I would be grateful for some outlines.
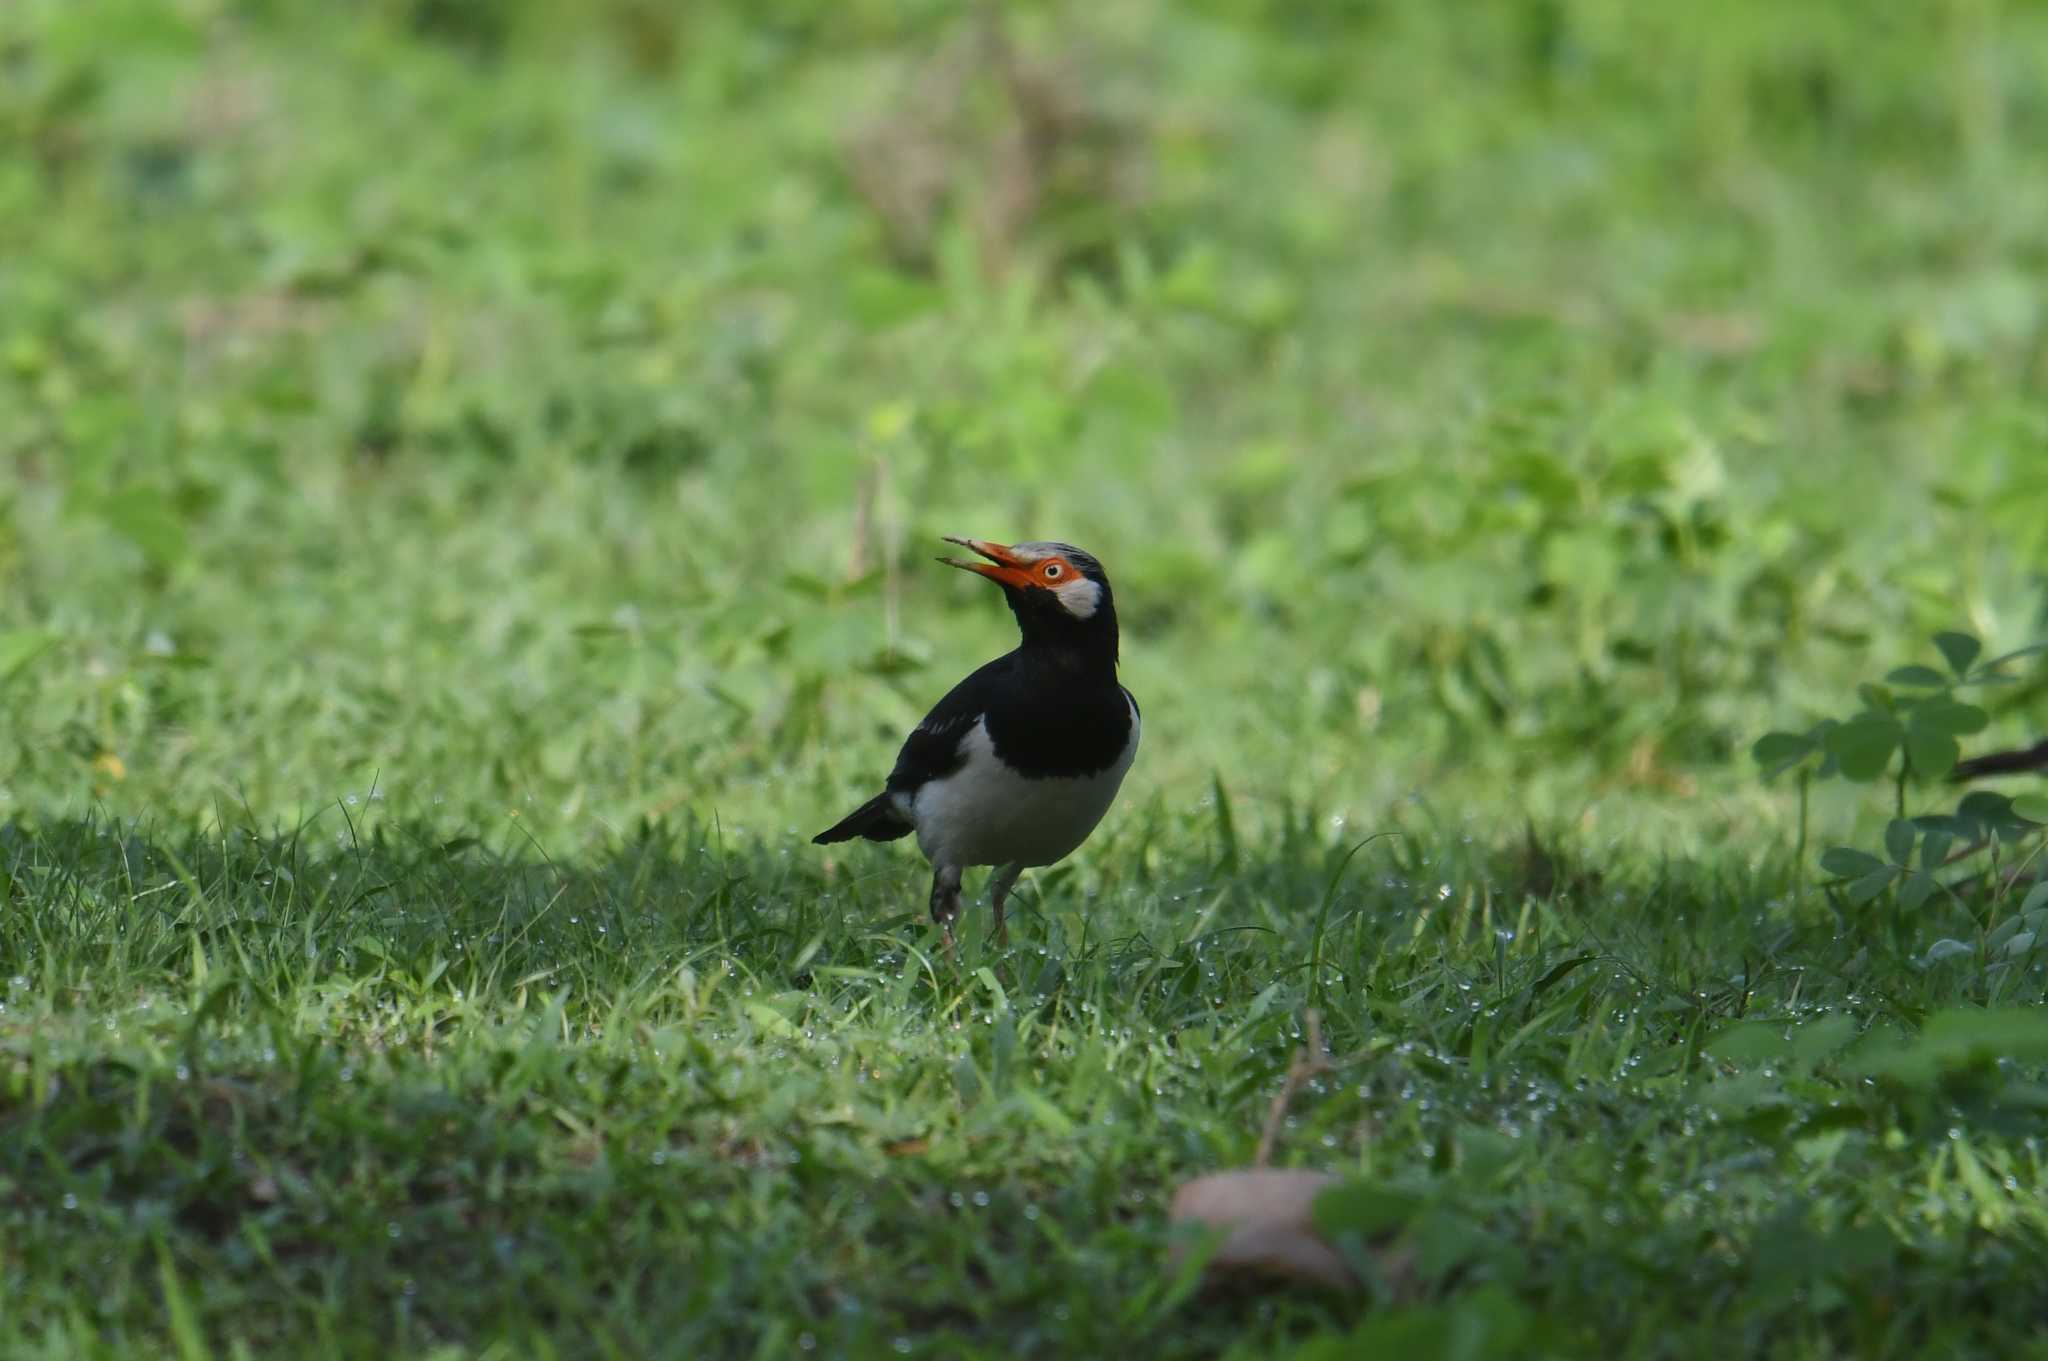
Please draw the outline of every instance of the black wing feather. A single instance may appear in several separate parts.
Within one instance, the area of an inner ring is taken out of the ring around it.
[[[824,845],[859,837],[879,841],[898,839],[913,830],[895,806],[895,795],[910,794],[927,782],[951,774],[964,764],[963,740],[985,714],[991,693],[1005,682],[1013,659],[1007,655],[983,666],[948,692],[906,738],[883,791],[813,840]]]
[[[963,740],[986,713],[992,693],[1000,687],[1012,665],[1012,656],[1005,655],[976,670],[945,695],[907,737],[885,787],[892,793],[912,792],[924,784],[952,773],[964,765]]]

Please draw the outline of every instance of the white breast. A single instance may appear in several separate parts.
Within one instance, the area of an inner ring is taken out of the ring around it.
[[[964,765],[951,774],[919,786],[907,811],[915,827],[920,848],[934,865],[976,866],[1018,863],[1027,866],[1050,865],[1080,846],[1106,812],[1134,758],[1141,727],[1134,707],[1129,737],[1119,758],[1104,770],[1087,776],[1026,778],[999,762],[984,722],[979,720],[963,740]]]

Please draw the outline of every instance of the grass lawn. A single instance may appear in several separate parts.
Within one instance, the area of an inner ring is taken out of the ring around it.
[[[2048,639],[2048,11],[2027,4],[1626,6],[1603,0],[1294,6],[1235,0],[1023,4],[1004,11],[849,0],[671,7],[645,0],[19,0],[0,11],[0,1358],[133,1356],[1948,1357],[2039,1355],[2048,1305],[2048,907],[2038,826],[1886,765],[2033,739],[2048,726],[2048,667],[2031,655],[1951,701],[1937,631],[1965,630],[1996,654]],[[1001,951],[976,900],[956,965],[939,956],[910,845],[811,847],[807,838],[874,790],[907,726],[1012,632],[991,590],[929,561],[942,534],[1074,540],[1113,574],[1146,742],[1116,810],[1073,861],[1026,877]],[[1168,1198],[1187,1177],[1248,1163],[1313,1011],[1336,1066],[1289,1103],[1273,1161],[1345,1175],[1325,1228],[1371,1278],[1357,1295],[1205,1288],[1166,1265]],[[1835,761],[1871,781],[1759,775],[1756,739],[1867,711]],[[1936,875],[1925,869],[2001,818],[2005,837]]]

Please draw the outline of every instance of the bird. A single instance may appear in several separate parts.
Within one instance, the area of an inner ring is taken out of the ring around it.
[[[970,549],[981,561],[941,556],[939,562],[978,574],[999,586],[1020,630],[1018,647],[980,667],[952,688],[908,735],[880,792],[813,839],[816,845],[853,840],[892,841],[913,833],[933,872],[929,907],[951,953],[964,869],[995,866],[989,889],[996,943],[1006,945],[1005,902],[1024,869],[1055,864],[1079,847],[1107,813],[1135,757],[1141,733],[1140,705],[1118,679],[1119,635],[1110,580],[1096,557],[1068,543],[1049,541],[1003,543],[948,535],[943,540]]]

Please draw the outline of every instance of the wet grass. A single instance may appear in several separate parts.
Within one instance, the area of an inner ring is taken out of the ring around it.
[[[1006,954],[970,934],[956,969],[913,913],[916,870],[879,853],[825,868],[687,826],[563,862],[398,823],[345,850],[229,829],[200,840],[83,822],[5,836],[7,960],[0,1154],[17,1352],[113,1356],[165,1347],[388,1354],[546,1344],[572,1355],[1095,1355],[1144,1337],[1155,1356],[1256,1355],[1362,1330],[1345,1349],[1473,1331],[1473,1354],[2012,1354],[2042,1309],[2041,1090],[2012,1065],[2039,1059],[2041,1031],[1926,1041],[1933,1013],[2041,1002],[2039,968],[1919,964],[1792,890],[1786,870],[1641,869],[1530,893],[1530,868],[1421,827],[1356,850],[1310,827],[1226,868],[1210,828],[1126,826],[1096,858],[1104,877],[1051,874],[1036,887]],[[1245,1163],[1311,1007],[1344,1065],[1295,1099],[1278,1160],[1347,1170],[1374,1191],[1371,1228],[1412,1242],[1420,1274],[1363,1299],[1196,1297],[1163,1264],[1170,1188],[1193,1171]]]
[[[2045,1316],[2043,929],[2031,843],[1912,909],[1828,887],[1818,849],[1881,846],[1889,789],[1757,780],[1750,743],[1853,711],[1855,689],[1963,627],[1999,654],[2048,634],[2044,371],[2042,14],[1989,2],[1866,15],[1757,1],[1695,10],[1541,1],[1279,13],[1249,0],[1006,7],[1002,26],[922,6],[371,3],[25,1],[1,18],[0,215],[0,1356],[1586,1356],[2017,1356]],[[976,584],[923,560],[958,533],[1075,539],[1109,564],[1147,739],[1118,809],[1074,862],[1026,879],[1005,953],[973,913],[958,968],[937,957],[910,849],[807,845],[884,772],[901,733],[957,675],[1008,644],[1008,620]],[[1397,1238],[1414,1264],[1353,1298],[1203,1291],[1165,1266],[1165,1200],[1181,1179],[1249,1159],[1312,1011],[1339,1066],[1292,1101],[1276,1158],[1351,1179],[1327,1226],[1349,1251]],[[1971,751],[2038,735],[2048,672],[2016,664]]]

